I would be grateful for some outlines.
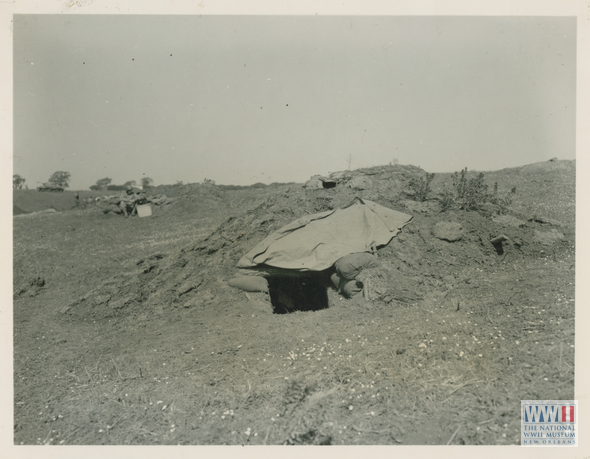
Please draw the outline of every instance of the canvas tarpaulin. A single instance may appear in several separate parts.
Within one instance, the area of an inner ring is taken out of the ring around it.
[[[332,266],[337,260],[346,255],[358,252],[374,252],[377,247],[385,245],[411,220],[411,216],[385,207],[368,200],[357,198],[345,208],[323,212],[303,217],[287,225],[268,236],[239,260],[237,268],[250,268],[260,265],[265,265],[284,269],[300,271],[322,271]]]

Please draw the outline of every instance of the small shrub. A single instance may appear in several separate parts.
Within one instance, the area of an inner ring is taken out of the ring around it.
[[[428,174],[417,179],[412,179],[409,183],[409,188],[413,191],[415,200],[423,202],[427,199],[429,194],[431,191],[430,184],[434,177],[435,173]]]
[[[507,196],[501,197],[498,194],[498,186],[497,181],[494,185],[494,189],[491,193],[488,186],[484,180],[484,174],[480,173],[475,177],[467,179],[467,167],[459,172],[455,172],[452,176],[452,180],[451,189],[444,185],[440,200],[442,212],[450,209],[471,210],[475,211],[480,209],[487,203],[498,205],[504,212],[511,203],[516,192],[516,187],[513,187],[511,191]]]
[[[503,197],[498,196],[497,189],[497,182],[494,189],[494,199],[493,203],[499,206],[501,213],[506,213],[507,209],[512,203],[514,197],[516,193],[516,187],[513,187],[507,195]]]
[[[507,195],[501,198],[498,194],[498,186],[497,181],[494,185],[494,189],[493,194],[491,201],[494,204],[503,205],[507,206],[511,204],[514,196],[516,193],[516,187],[513,187]]]
[[[443,190],[441,194],[440,202],[442,211],[446,211],[452,209],[455,203],[455,195],[454,191],[448,188],[446,184],[443,184]]]

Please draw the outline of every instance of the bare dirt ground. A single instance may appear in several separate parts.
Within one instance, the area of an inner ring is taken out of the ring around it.
[[[16,445],[150,445],[154,444],[213,445],[331,445],[439,444],[495,445],[520,443],[520,399],[574,399],[575,161],[554,161],[484,174],[490,186],[497,181],[502,194],[516,186],[518,190],[508,210],[491,207],[477,211],[441,210],[435,194],[450,180],[449,174],[435,175],[430,198],[422,203],[408,192],[407,181],[423,172],[407,165],[371,168],[372,185],[362,191],[342,187],[307,191],[296,185],[227,191],[205,186],[169,187],[166,192],[177,199],[170,205],[155,209],[152,218],[126,218],[104,215],[94,206],[49,213],[25,214],[14,217],[14,441]],[[227,286],[239,258],[269,233],[303,215],[346,205],[357,195],[413,215],[413,220],[378,255],[382,265],[369,301],[357,297],[347,301],[330,289],[328,309],[275,315],[266,293],[245,293]],[[461,239],[451,243],[432,234],[438,222],[460,223]],[[32,191],[14,192],[15,206],[28,211],[26,201],[35,199]],[[489,242],[497,235],[507,236],[500,251]]]

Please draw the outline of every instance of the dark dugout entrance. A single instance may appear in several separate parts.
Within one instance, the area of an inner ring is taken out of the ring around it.
[[[269,292],[274,314],[284,314],[299,311],[315,311],[328,308],[329,305],[327,292],[328,284],[326,276],[316,272],[315,275],[310,275],[291,277],[268,277]]]

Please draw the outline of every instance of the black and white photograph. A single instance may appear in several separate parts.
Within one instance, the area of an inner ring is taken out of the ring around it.
[[[273,446],[278,454],[292,446],[385,446],[388,457],[405,447],[438,446],[445,454],[465,446],[505,446],[510,455],[529,453],[521,427],[521,400],[578,401],[580,358],[576,286],[577,254],[576,221],[576,175],[580,154],[579,33],[589,30],[584,7],[579,14],[440,14],[337,14],[210,14],[205,2],[192,4],[192,15],[99,10],[96,2],[69,2],[67,12],[16,12],[11,16],[12,116],[12,216],[10,223],[12,293],[3,309],[9,309],[11,414],[5,436],[17,454],[32,446],[48,446],[47,454],[74,446]],[[572,427],[557,434],[550,445],[565,457],[581,453],[582,435]]]

